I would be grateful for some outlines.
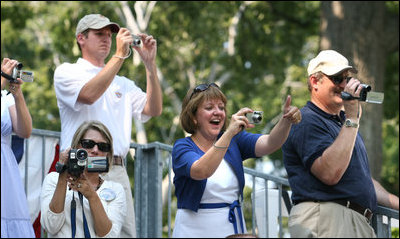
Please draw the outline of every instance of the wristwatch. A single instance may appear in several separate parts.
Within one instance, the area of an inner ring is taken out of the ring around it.
[[[57,174],[58,173],[62,173],[67,169],[66,165],[58,161],[55,166]]]
[[[351,121],[350,119],[346,119],[344,124],[347,128],[348,127],[358,128],[359,124]]]

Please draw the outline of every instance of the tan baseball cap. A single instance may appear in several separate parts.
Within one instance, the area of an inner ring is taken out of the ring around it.
[[[350,66],[348,61],[344,56],[337,52],[333,50],[323,50],[314,58],[310,61],[308,67],[307,71],[309,76],[317,72],[321,72],[329,76],[335,75],[343,71],[348,69],[354,73],[357,73],[357,70],[352,66]]]
[[[88,29],[99,29],[103,28],[107,26],[110,26],[113,33],[117,33],[118,32],[120,28],[118,24],[110,21],[108,18],[100,14],[90,14],[85,16],[78,22],[78,24],[76,30],[76,36],[84,31]]]

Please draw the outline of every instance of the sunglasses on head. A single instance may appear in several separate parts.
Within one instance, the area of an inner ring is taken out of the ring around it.
[[[193,89],[193,91],[189,99],[190,100],[194,94],[199,93],[197,92],[202,92],[208,89],[212,86],[217,87],[215,88],[219,88],[219,86],[218,85],[214,83],[209,83],[211,84],[201,84],[197,86]]]
[[[96,143],[95,141],[88,139],[82,139],[80,142],[81,146],[86,149],[92,149],[96,144],[98,147],[98,149],[104,152],[110,152],[111,148],[111,145],[108,143],[102,143],[104,142]]]
[[[326,76],[336,85],[340,85],[343,81],[343,79],[344,81],[345,79],[347,84],[352,77],[340,75],[334,75],[332,76]]]

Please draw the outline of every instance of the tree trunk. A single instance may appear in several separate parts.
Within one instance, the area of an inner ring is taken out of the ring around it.
[[[357,78],[363,83],[371,85],[373,91],[383,92],[384,82],[385,62],[387,58],[388,49],[384,46],[385,30],[385,2],[354,2],[328,1],[330,2],[321,1],[321,40],[320,44],[321,50],[328,49],[336,50],[345,56],[349,61],[358,71]],[[360,133],[362,134],[368,154],[371,173],[372,177],[379,181],[380,179],[383,152],[382,139],[383,106],[378,104],[371,104],[362,102],[363,113],[360,122]]]

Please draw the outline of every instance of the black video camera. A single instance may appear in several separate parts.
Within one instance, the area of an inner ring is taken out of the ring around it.
[[[366,101],[368,92],[372,91],[371,90],[371,86],[366,84],[360,84],[359,87],[362,87],[360,94],[359,101]],[[357,91],[358,86],[356,89]]]
[[[68,168],[68,173],[74,176],[79,177],[83,172],[86,167],[89,173],[90,172],[100,172],[100,173],[109,171],[109,163],[107,159],[107,157],[88,157],[88,154],[86,150],[82,149],[71,149],[69,153]]]
[[[384,97],[384,93],[376,92],[371,92],[371,86],[366,84],[360,84],[356,89],[357,91],[358,87],[362,87],[359,97],[353,97],[350,93],[342,91],[341,94],[341,98],[344,100],[351,100],[356,99],[360,101],[364,101],[370,103],[382,104]]]

